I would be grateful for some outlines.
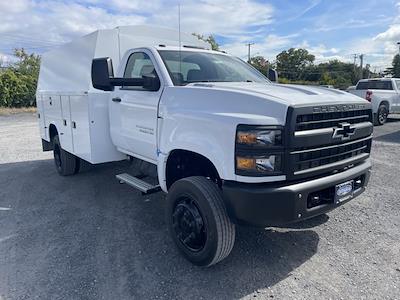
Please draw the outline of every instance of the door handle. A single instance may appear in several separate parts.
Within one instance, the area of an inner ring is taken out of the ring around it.
[[[116,102],[121,102],[121,98],[117,97],[111,99],[113,100],[111,101]]]

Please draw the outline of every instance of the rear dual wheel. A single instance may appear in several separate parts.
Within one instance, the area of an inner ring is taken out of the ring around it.
[[[74,155],[62,149],[58,135],[55,135],[53,139],[53,150],[54,160],[58,173],[63,176],[66,176],[75,174],[79,172],[80,164],[80,159]]]
[[[167,205],[166,214],[168,226],[173,239],[176,245],[186,259],[196,265],[203,266],[210,266],[217,263],[227,257],[231,251],[233,247],[235,239],[235,226],[229,219],[222,197],[222,192],[215,183],[204,177],[195,176],[186,178],[179,180],[173,184],[167,196]]]

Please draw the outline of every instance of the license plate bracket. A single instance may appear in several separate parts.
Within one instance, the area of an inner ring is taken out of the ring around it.
[[[335,204],[338,204],[352,198],[354,193],[354,180],[350,180],[342,183],[335,186]]]

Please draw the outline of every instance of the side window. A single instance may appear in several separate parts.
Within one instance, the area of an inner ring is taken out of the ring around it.
[[[400,92],[400,80],[396,80],[396,82],[395,80],[397,88]]]
[[[136,52],[131,54],[128,60],[124,74],[124,78],[142,78],[142,76],[152,74],[158,76],[155,69],[154,65],[150,58],[146,53],[140,52]],[[143,90],[143,87],[137,87],[131,86],[133,87],[124,87],[126,88],[138,90]]]
[[[356,87],[356,90],[364,90],[368,89],[368,82],[366,81],[362,81],[358,82],[358,83]]]
[[[389,90],[393,90],[394,89],[392,83],[392,81],[387,81],[385,85],[384,84],[383,89]]]

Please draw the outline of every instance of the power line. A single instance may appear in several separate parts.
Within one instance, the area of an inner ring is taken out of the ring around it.
[[[53,45],[58,45],[62,43],[64,42],[59,40],[58,41],[54,40],[46,40],[39,38],[35,38],[35,37],[18,34],[1,33],[0,36],[2,41],[7,39],[10,40],[14,41],[17,40],[35,43]]]
[[[4,54],[10,55],[14,55],[13,51],[17,48],[22,48],[26,50],[35,51],[46,51],[59,46],[63,43],[62,42],[53,40],[46,40],[38,38],[33,37],[29,37],[25,35],[18,34],[2,33],[0,36],[0,42],[4,45],[0,45],[0,51]]]

